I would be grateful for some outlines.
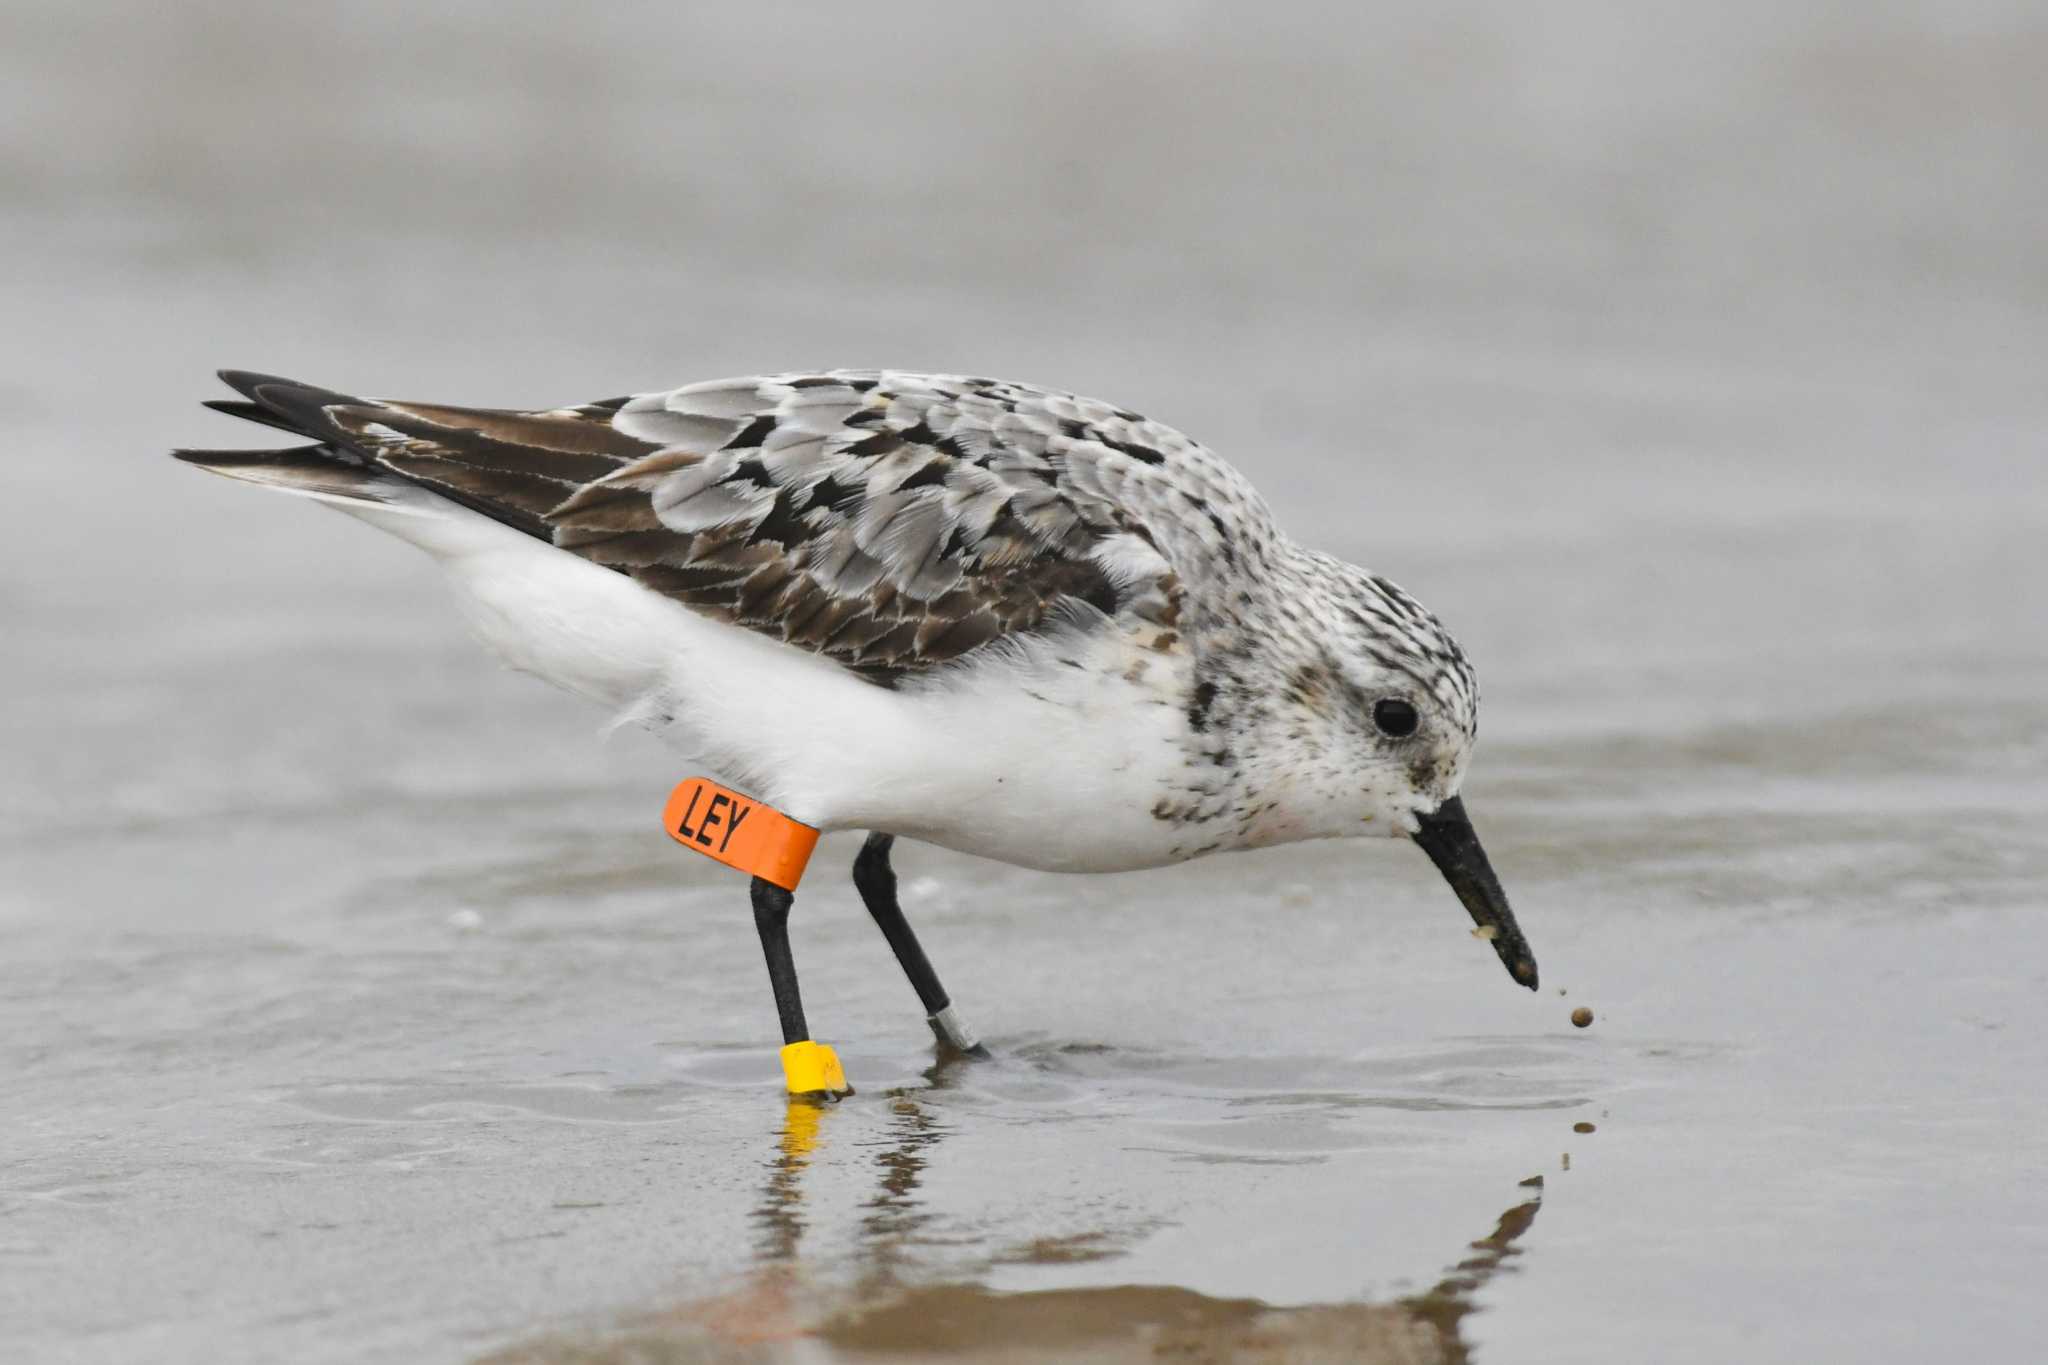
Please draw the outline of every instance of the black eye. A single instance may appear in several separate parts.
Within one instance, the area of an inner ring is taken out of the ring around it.
[[[1376,702],[1373,707],[1373,721],[1380,731],[1389,736],[1397,738],[1405,738],[1415,733],[1419,722],[1419,717],[1415,707],[1406,701],[1387,697]]]

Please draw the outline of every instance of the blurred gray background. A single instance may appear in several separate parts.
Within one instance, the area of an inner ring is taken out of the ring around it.
[[[1015,1292],[1159,1283],[1234,1302],[1399,1306],[1550,1172],[1514,1276],[1473,1289],[1461,1339],[1495,1360],[1917,1359],[1959,1345],[2025,1355],[2048,1251],[2041,1131],[2048,776],[2048,8],[2040,4],[1235,5],[1119,0],[1025,6],[12,4],[0,9],[0,496],[0,688],[0,1334],[30,1360],[461,1359],[500,1348],[576,1354],[632,1317],[790,1270],[856,1308],[921,1283]],[[831,1113],[792,1241],[786,1119],[774,1087],[773,1020],[737,885],[672,853],[651,822],[678,762],[480,656],[415,554],[323,509],[210,480],[161,452],[264,439],[196,407],[230,365],[391,397],[539,407],[760,370],[842,365],[989,373],[1096,394],[1178,424],[1246,469],[1296,535],[1403,581],[1461,633],[1486,684],[1486,739],[1467,790],[1561,1001],[1513,998],[1425,868],[1400,850],[1311,846],[1120,879],[1065,881],[919,851],[904,859],[933,956],[1010,1062],[938,1085],[912,1003],[845,888],[820,873],[797,926],[811,1008],[870,1100]],[[1579,998],[1603,1013],[1588,1034],[1560,1026]],[[862,1204],[879,1149],[897,1182]],[[688,1312],[651,1330],[702,1344]]]

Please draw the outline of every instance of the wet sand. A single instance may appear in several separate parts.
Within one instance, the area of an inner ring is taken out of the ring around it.
[[[328,21],[226,7],[194,16],[22,14],[0,60],[30,117],[5,123],[0,255],[16,263],[4,333],[0,686],[0,1337],[10,1358],[40,1361],[1692,1360],[2027,1359],[2048,1264],[2048,1005],[2048,459],[2048,278],[2038,246],[2039,17],[1995,6],[1793,22],[1773,7],[1602,20],[1594,9],[1350,20],[1273,13],[1254,26],[1132,3],[997,33],[967,18],[812,17],[764,83],[759,15],[654,9],[563,33],[537,11],[481,7],[410,46],[399,6]],[[1093,390],[1180,423],[1245,467],[1298,536],[1391,575],[1439,610],[1475,656],[1487,702],[1467,799],[1543,967],[1543,993],[1518,991],[1416,849],[1321,843],[1112,878],[1062,879],[905,847],[906,908],[995,1061],[945,1065],[845,876],[855,842],[823,843],[792,922],[808,1008],[860,1093],[824,1112],[788,1106],[744,886],[666,840],[654,821],[682,764],[475,651],[422,559],[339,516],[204,478],[158,452],[239,435],[197,407],[218,364],[470,403],[558,402],[757,368],[880,361],[988,372]],[[925,77],[879,98],[882,56]]]

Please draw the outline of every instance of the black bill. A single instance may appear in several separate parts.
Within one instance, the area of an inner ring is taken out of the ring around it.
[[[1537,965],[1459,796],[1445,801],[1435,813],[1419,816],[1419,826],[1413,838],[1440,870],[1514,979],[1534,991],[1538,986]]]

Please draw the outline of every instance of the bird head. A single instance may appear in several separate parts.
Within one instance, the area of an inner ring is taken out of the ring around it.
[[[1477,734],[1478,688],[1465,653],[1433,614],[1391,581],[1321,555],[1315,581],[1329,585],[1293,651],[1297,655],[1281,702],[1322,750],[1318,787],[1332,796],[1348,833],[1408,837],[1430,857],[1516,981],[1533,990],[1537,985],[1536,963],[1459,795]]]

